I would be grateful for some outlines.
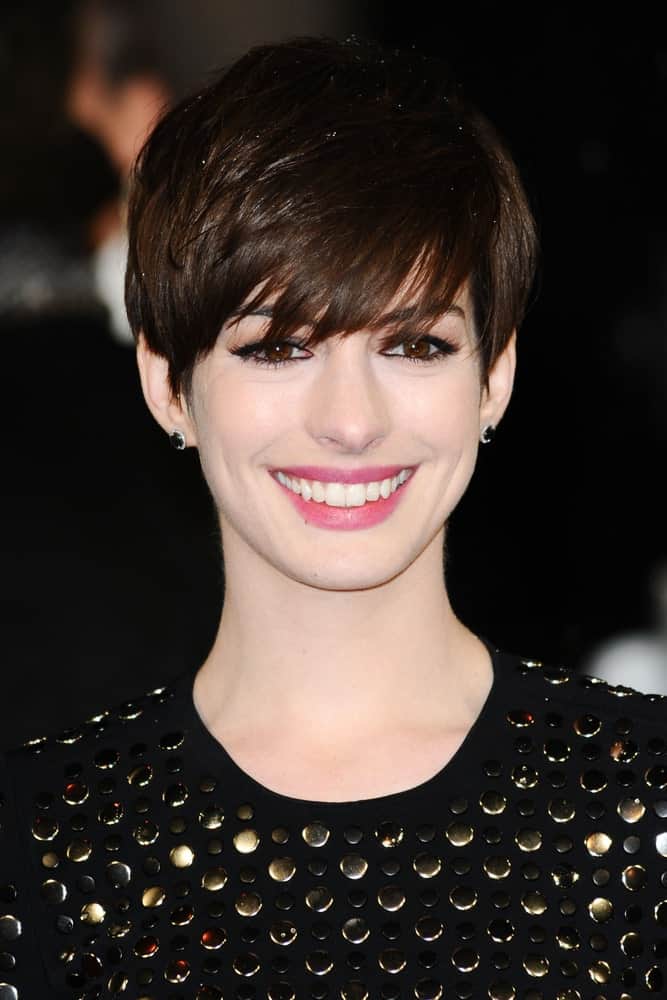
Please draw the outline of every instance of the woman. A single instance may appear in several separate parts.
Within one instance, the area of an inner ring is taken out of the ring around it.
[[[312,38],[252,50],[211,87],[166,114],[140,156],[130,204],[127,300],[146,403],[177,449],[196,447],[219,517],[227,591],[217,638],[204,665],[61,734],[35,741],[7,755],[2,861],[6,871],[4,996],[316,998],[551,998],[628,997],[662,989],[667,933],[667,806],[663,701],[569,676],[497,650],[455,618],[441,569],[446,523],[471,478],[480,441],[490,441],[509,401],[515,366],[515,336],[532,280],[535,252],[534,226],[515,167],[490,125],[444,80],[441,65],[420,57]]]

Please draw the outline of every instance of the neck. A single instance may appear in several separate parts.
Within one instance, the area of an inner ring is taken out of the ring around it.
[[[306,731],[322,742],[344,738],[346,733],[384,734],[392,727],[441,727],[464,728],[473,723],[491,685],[492,671],[487,648],[455,617],[444,585],[441,544],[427,548],[409,567],[388,582],[363,590],[343,591],[317,588],[289,578],[258,557],[245,558],[236,565],[225,547],[227,585],[222,616],[215,643],[195,682],[195,697],[211,730],[229,737],[248,728],[249,719],[255,732]]]

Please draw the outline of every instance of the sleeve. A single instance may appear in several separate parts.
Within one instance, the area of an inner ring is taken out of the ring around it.
[[[0,1000],[44,1000],[55,995],[47,982],[34,923],[31,914],[31,897],[34,890],[30,883],[27,861],[18,831],[16,798],[9,755],[0,753]]]

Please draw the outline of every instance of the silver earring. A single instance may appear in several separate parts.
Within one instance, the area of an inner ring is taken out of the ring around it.
[[[495,436],[496,430],[495,426],[489,424],[484,427],[482,431],[480,436],[480,440],[482,444],[489,444],[493,441]]]
[[[169,438],[171,445],[177,450],[184,450],[186,447],[186,442],[184,434],[179,430],[175,430],[170,433]]]

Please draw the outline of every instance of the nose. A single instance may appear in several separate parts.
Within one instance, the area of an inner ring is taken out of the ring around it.
[[[332,337],[323,346],[325,354],[321,370],[312,386],[308,409],[308,430],[319,443],[347,454],[360,453],[373,448],[382,441],[388,432],[390,421],[388,401],[373,366],[367,347],[367,338],[361,333],[343,337]]]

